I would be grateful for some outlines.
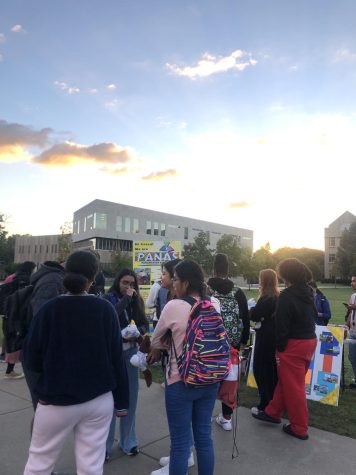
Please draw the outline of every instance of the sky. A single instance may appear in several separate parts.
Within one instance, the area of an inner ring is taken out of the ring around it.
[[[72,220],[73,212],[96,198],[254,230],[254,250],[269,242],[273,251],[284,246],[324,249],[324,228],[346,211],[356,213],[352,195],[356,145],[356,3],[352,0],[249,1],[229,0],[62,0],[57,2],[45,0],[0,0],[0,211],[8,216],[7,227],[10,233],[39,235],[59,233],[63,223]]]

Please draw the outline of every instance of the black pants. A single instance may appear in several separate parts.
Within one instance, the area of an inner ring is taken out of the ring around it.
[[[255,347],[254,351],[253,368],[254,376],[258,387],[260,398],[260,402],[257,409],[263,410],[273,398],[273,394],[278,380],[275,355],[275,350],[276,352],[274,334],[262,328],[256,332]]]

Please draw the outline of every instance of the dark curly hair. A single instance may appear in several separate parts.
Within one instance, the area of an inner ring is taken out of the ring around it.
[[[289,258],[280,262],[277,267],[277,272],[280,278],[285,281],[292,285],[306,285],[313,280],[313,276],[311,270],[304,263],[299,260],[295,258]]]

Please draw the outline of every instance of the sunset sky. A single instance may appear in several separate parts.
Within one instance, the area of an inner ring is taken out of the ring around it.
[[[73,211],[97,198],[254,230],[254,250],[269,241],[273,251],[283,246],[323,248],[324,228],[347,210],[355,214],[354,173],[356,146],[356,4],[354,0],[324,1],[251,0],[247,2],[228,0],[74,0],[10,0],[0,5],[0,166],[1,212],[9,216],[8,227],[12,233],[56,234],[63,223],[72,219]]]

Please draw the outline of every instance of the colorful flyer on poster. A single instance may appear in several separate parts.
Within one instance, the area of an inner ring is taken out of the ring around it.
[[[133,268],[137,278],[142,298],[146,301],[151,287],[152,283],[161,279],[161,267],[164,262],[182,257],[182,247],[180,241],[166,241],[135,241],[133,244]]]
[[[344,335],[344,328],[339,326],[322,326],[316,325],[317,345],[316,350],[305,378],[307,399],[318,401],[325,404],[337,406],[339,397]],[[253,351],[252,353],[251,362],[247,381],[247,385],[251,387],[257,387],[255,379],[253,375]]]

